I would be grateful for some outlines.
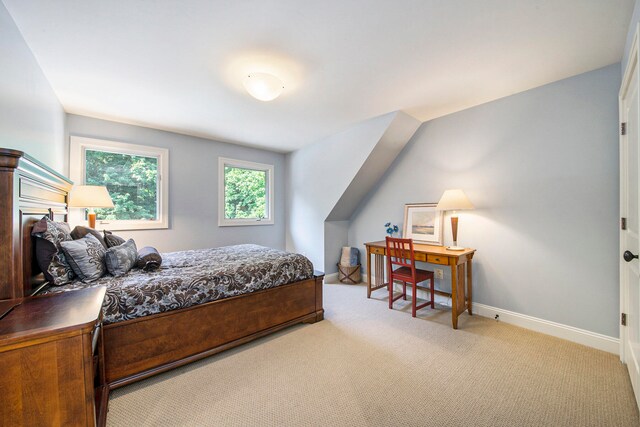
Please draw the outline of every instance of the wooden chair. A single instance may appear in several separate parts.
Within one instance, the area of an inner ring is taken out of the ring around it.
[[[412,239],[406,239],[386,237],[387,261],[387,269],[389,281],[389,308],[393,309],[393,302],[401,298],[406,299],[406,287],[409,282],[412,287],[412,317],[416,317],[416,311],[429,305],[434,309],[434,272],[416,268],[413,244]],[[430,301],[417,306],[417,289],[426,290],[430,291]],[[393,284],[396,280],[402,282],[403,286],[402,294],[394,298]],[[431,281],[429,288],[419,286],[417,284],[427,280]]]

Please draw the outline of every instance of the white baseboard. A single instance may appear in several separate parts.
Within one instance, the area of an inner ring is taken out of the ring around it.
[[[538,332],[564,339],[614,354],[619,355],[619,339],[578,328],[522,314],[478,303],[473,303],[473,313],[485,317],[494,319],[497,314],[500,321],[518,326]]]
[[[473,313],[480,316],[495,319],[495,315],[499,315],[499,320],[505,323],[514,325],[563,339],[618,355],[620,352],[620,339],[578,328],[530,316],[478,303],[473,303]],[[362,277],[362,281],[366,283],[367,279],[365,273]],[[443,305],[447,303],[443,301],[439,303]]]

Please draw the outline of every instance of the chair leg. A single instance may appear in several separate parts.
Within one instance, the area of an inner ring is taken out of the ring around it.
[[[416,308],[417,302],[417,285],[418,284],[414,283],[412,285],[412,317],[416,318],[416,314],[417,310]]]
[[[434,309],[435,307],[435,301],[434,296],[435,292],[434,287],[434,279],[435,278],[431,277],[430,282],[430,290],[431,304],[431,308]]]
[[[406,291],[406,282],[403,281],[403,300],[407,301],[406,300],[407,298]]]
[[[389,295],[389,309],[392,309],[393,307],[393,282],[390,278],[388,285]]]

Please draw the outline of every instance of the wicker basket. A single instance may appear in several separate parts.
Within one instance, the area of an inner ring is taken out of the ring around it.
[[[353,284],[357,284],[361,282],[361,265],[353,266],[345,266],[337,263],[338,268],[339,280],[342,283]]]

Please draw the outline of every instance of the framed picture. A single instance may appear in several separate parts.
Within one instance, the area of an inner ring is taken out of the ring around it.
[[[443,212],[436,210],[437,203],[418,203],[414,204],[405,204],[405,210],[403,232],[403,237],[412,239],[416,242],[437,245],[443,245]]]

